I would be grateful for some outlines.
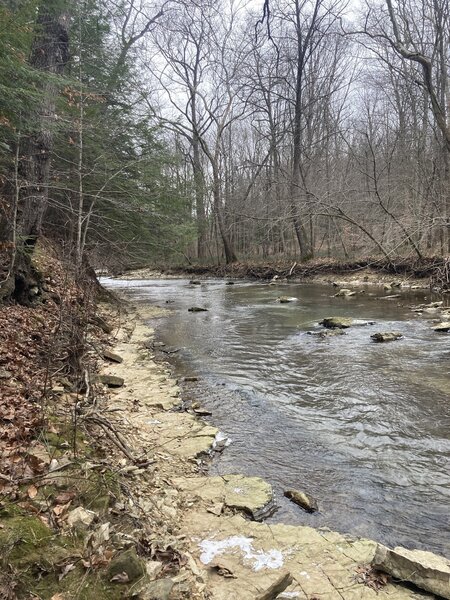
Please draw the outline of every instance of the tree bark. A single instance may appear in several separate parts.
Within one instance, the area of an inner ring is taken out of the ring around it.
[[[69,58],[68,14],[61,9],[61,2],[54,1],[41,3],[36,22],[36,32],[29,61],[31,66],[44,73],[41,100],[35,112],[35,130],[24,141],[24,152],[21,168],[25,182],[21,195],[22,209],[19,230],[28,245],[33,245],[41,232],[44,214],[47,207],[54,125],[57,118],[55,113],[58,85],[51,76],[62,75]]]

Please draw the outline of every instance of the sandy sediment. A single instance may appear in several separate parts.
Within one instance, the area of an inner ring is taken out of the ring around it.
[[[184,410],[179,388],[168,367],[155,360],[155,351],[152,345],[153,332],[147,321],[166,313],[157,307],[132,310],[117,332],[114,351],[123,358],[122,364],[106,363],[102,372],[121,377],[126,381],[124,386],[108,394],[107,404],[116,426],[136,455],[144,453],[154,461],[148,469],[136,469],[131,483],[143,514],[147,513],[155,522],[155,535],[164,536],[166,544],[178,547],[184,558],[177,575],[172,577],[164,599],[184,598],[218,600],[293,599],[350,600],[383,599],[398,600],[431,598],[427,594],[390,582],[377,589],[380,583],[368,568],[376,550],[376,543],[368,540],[352,540],[332,531],[280,524],[272,525],[252,520],[252,516],[260,516],[263,509],[274,502],[271,486],[261,478],[244,476],[234,473],[221,477],[210,477],[205,474],[208,454],[220,438],[218,429],[201,418]],[[154,572],[159,581],[162,574]]]

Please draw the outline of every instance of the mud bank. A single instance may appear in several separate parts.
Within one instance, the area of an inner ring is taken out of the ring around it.
[[[251,520],[276,501],[270,485],[262,479],[233,473],[220,477],[206,476],[209,454],[227,444],[218,429],[193,412],[185,411],[178,383],[171,375],[169,367],[157,361],[152,329],[147,322],[168,313],[158,308],[131,309],[117,333],[114,352],[122,357],[122,363],[106,363],[102,373],[123,378],[124,385],[110,392],[105,402],[117,428],[136,454],[143,449],[152,455],[152,463],[148,468],[134,469],[130,483],[143,513],[157,514],[157,524],[165,538],[157,543],[179,553],[177,574],[167,577],[163,566],[147,565],[147,574],[150,579],[139,597],[170,599],[249,600],[278,598],[342,600],[371,599],[424,599],[432,596],[375,574],[370,567],[378,544],[369,540],[353,540],[332,531],[280,524],[272,525]]]

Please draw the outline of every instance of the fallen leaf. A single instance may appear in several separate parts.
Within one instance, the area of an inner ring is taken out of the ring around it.
[[[54,514],[58,517],[62,515],[68,508],[71,504],[71,501],[69,501],[69,502],[63,505],[56,505],[53,509]]]
[[[59,582],[60,581],[70,572],[76,568],[75,565],[76,564],[70,563],[64,567],[58,578]]]
[[[121,572],[110,579],[110,582],[119,583],[127,583],[129,580],[128,574],[125,572]]]
[[[35,485],[31,485],[28,489],[27,492],[28,496],[30,499],[34,499],[36,496],[38,492],[38,490]]]
[[[55,503],[58,504],[66,504],[75,497],[76,493],[75,491],[65,491],[61,493],[55,498]]]

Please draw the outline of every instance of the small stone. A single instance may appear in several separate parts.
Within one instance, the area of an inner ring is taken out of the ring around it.
[[[193,405],[193,409],[196,415],[201,416],[208,416],[212,415],[212,412],[209,410],[201,406],[198,406],[194,407]]]
[[[288,303],[297,301],[297,297],[281,296],[277,298],[277,301],[280,303]]]
[[[195,280],[190,280],[189,283],[191,285],[201,285],[201,281]]]
[[[104,349],[103,354],[104,358],[116,363],[121,363],[123,362],[123,358],[117,354],[113,352],[108,349]]]
[[[392,287],[390,283],[387,283],[383,285],[384,290],[386,290],[387,291],[392,289]]]
[[[433,330],[437,332],[448,332],[450,329],[450,321],[446,322],[442,322],[437,325],[433,327]]]
[[[109,387],[122,387],[124,384],[124,379],[120,377],[112,375],[104,374],[97,376],[97,379],[98,382],[108,386]]]
[[[188,312],[207,312],[208,310],[208,309],[201,307],[197,307],[195,306],[188,309]]]
[[[228,281],[227,280],[226,285],[233,285],[236,283],[233,281]]]
[[[174,584],[173,580],[169,578],[165,578],[150,583],[140,592],[139,596],[139,600],[169,600]]]
[[[124,552],[123,552],[114,558],[110,564],[108,571],[108,580],[110,581],[123,573],[125,573],[127,577],[127,582],[132,582],[144,576],[145,572],[145,568],[143,563],[138,557],[134,548],[131,548]],[[148,597],[150,600],[151,596]]]
[[[184,381],[187,382],[196,382],[198,381],[198,377],[196,376],[186,376],[185,378],[184,376]]]
[[[89,528],[89,527],[97,517],[97,515],[94,511],[87,510],[82,507],[78,507],[68,513],[67,522],[68,526],[72,528],[85,529]]]
[[[335,297],[350,297],[356,295],[356,292],[346,288],[341,288],[335,295]]]
[[[151,580],[156,579],[156,578],[161,571],[163,567],[163,563],[158,561],[146,561],[145,565],[146,567],[146,571],[148,576]]]
[[[318,505],[316,500],[308,495],[301,491],[292,489],[284,492],[284,496],[310,513],[318,511]]]
[[[385,342],[394,341],[399,339],[403,337],[403,335],[399,332],[378,332],[372,335],[371,336],[372,340],[376,342]]]

